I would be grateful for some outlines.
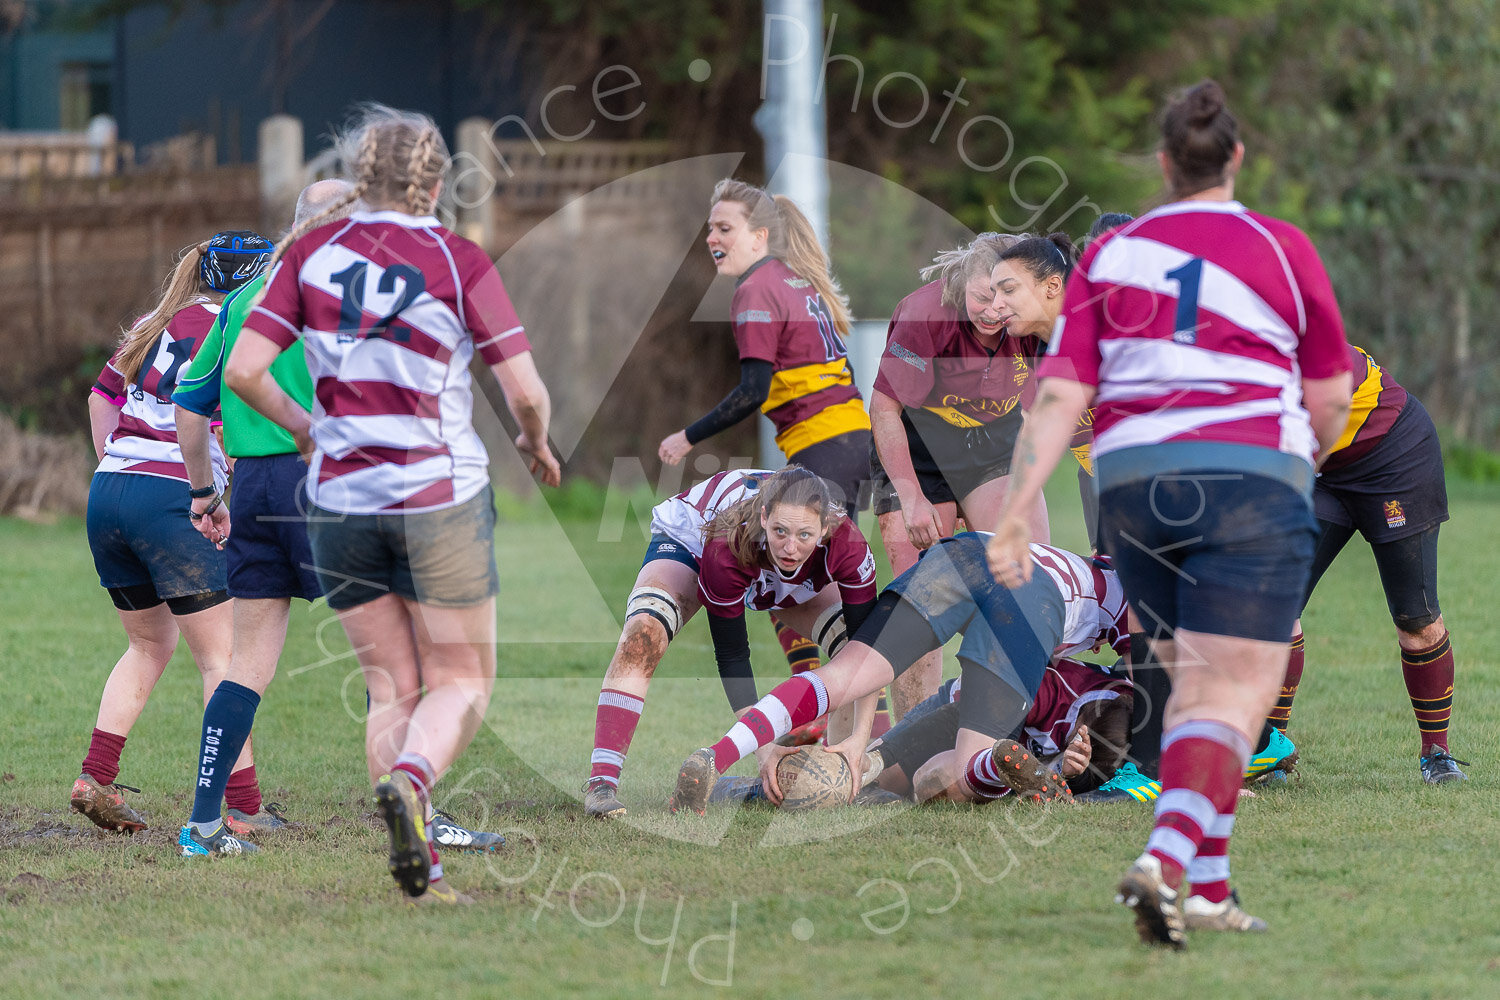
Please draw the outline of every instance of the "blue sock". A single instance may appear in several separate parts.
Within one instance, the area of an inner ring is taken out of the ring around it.
[[[225,790],[233,767],[252,729],[255,714],[261,699],[255,691],[227,680],[218,685],[204,710],[202,735],[196,771],[196,785],[191,823],[210,823],[220,819]]]

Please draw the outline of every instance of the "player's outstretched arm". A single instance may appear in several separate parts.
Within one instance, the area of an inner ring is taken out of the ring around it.
[[[942,534],[936,511],[921,491],[911,457],[905,427],[901,419],[902,403],[878,390],[872,391],[870,407],[873,440],[881,465],[897,494],[909,539],[916,549],[925,549],[936,543]]]
[[[555,487],[561,484],[560,464],[550,448],[547,437],[550,420],[550,395],[538,372],[532,355],[528,350],[490,366],[500,386],[508,408],[522,430],[514,443],[527,458],[530,471],[539,475],[543,484]]]

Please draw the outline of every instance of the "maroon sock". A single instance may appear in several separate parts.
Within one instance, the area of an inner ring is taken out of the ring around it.
[[[1201,844],[1209,837],[1223,838],[1226,858],[1222,879],[1227,882],[1227,845],[1245,765],[1251,749],[1246,738],[1233,728],[1215,720],[1198,719],[1177,724],[1164,734],[1160,770],[1162,791],[1156,802],[1156,823],[1147,844],[1147,851],[1161,861],[1166,882],[1176,888],[1198,853]]]
[[[81,772],[90,776],[102,785],[108,786],[114,783],[119,774],[121,757],[127,736],[109,733],[95,728],[92,732],[89,750],[81,766]]]
[[[1220,903],[1229,898],[1231,890],[1229,884],[1228,837],[1208,836],[1199,844],[1197,853],[1188,867],[1188,879],[1191,883],[1191,895],[1197,895],[1212,903]],[[1222,824],[1232,826],[1234,816],[1222,817],[1217,821]]]
[[[1403,676],[1419,729],[1423,754],[1434,748],[1448,751],[1448,732],[1451,715],[1455,667],[1449,634],[1446,630],[1439,642],[1428,648],[1420,650],[1401,650]]]
[[[225,789],[225,803],[227,807],[253,816],[261,810],[262,798],[254,765],[251,765],[231,773]]]
[[[1267,718],[1270,725],[1284,732],[1288,728],[1293,702],[1299,687],[1304,667],[1305,653],[1305,644],[1304,635],[1300,632],[1291,639],[1287,669],[1278,700]]]
[[[970,787],[981,800],[988,801],[1002,797],[1011,791],[1009,784],[993,762],[994,748],[990,747],[976,752],[966,765],[965,778]]]
[[[812,721],[829,710],[828,695],[821,679],[815,671],[797,675],[778,685],[745,714],[713,748],[716,770],[721,774],[746,755],[786,734],[796,727]]]
[[[590,781],[601,777],[618,787],[625,757],[642,714],[644,703],[643,698],[605,687],[600,694],[596,711],[594,747],[591,757]]]
[[[423,821],[425,822],[425,812],[429,799],[431,787],[435,784],[435,775],[431,764],[419,754],[403,752],[392,769],[393,772],[399,771],[407,775],[412,781],[424,809]]]

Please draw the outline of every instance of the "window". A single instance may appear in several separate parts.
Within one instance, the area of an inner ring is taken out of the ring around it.
[[[71,62],[62,64],[60,76],[60,129],[80,131],[86,128],[90,119],[96,115],[111,113],[111,96],[112,66],[108,63],[86,62]]]

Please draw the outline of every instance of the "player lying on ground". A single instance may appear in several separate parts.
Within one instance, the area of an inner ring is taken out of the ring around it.
[[[1071,658],[1056,658],[1048,667],[1035,701],[1020,729],[1010,736],[1068,783],[1074,793],[1090,790],[1112,775],[1126,755],[1131,709],[1131,685],[1122,673]],[[935,694],[913,708],[896,726],[868,746],[861,765],[863,785],[917,801],[948,797],[950,762],[959,727],[958,701],[961,694],[961,677],[947,679]],[[762,779],[724,777],[717,782],[709,802],[748,801],[764,797]]]
[[[1068,657],[1058,657],[1048,665],[1035,701],[1022,724],[1008,736],[1066,781],[1074,793],[1089,791],[1113,774],[1128,748],[1131,687],[1123,673]],[[922,802],[934,799],[981,800],[1000,797],[1006,793],[974,795],[967,787],[967,781],[956,783],[949,780],[955,769],[951,760],[958,731],[962,678],[953,678],[868,749],[863,765],[864,781]],[[1123,672],[1123,660],[1116,667]]]
[[[850,628],[857,629],[872,609],[876,595],[874,557],[854,522],[845,517],[834,486],[805,469],[790,466],[774,474],[750,471],[722,473],[653,509],[652,540],[627,611],[626,627],[607,672],[596,718],[596,737],[584,806],[589,816],[618,817],[626,812],[616,794],[624,758],[642,710],[649,681],[670,640],[700,605],[707,607],[718,669],[732,708],[741,716],[756,700],[744,611],[778,609],[785,623],[827,650],[838,649]]]
[[[1022,723],[1035,699],[1051,655],[1123,643],[1125,600],[1114,572],[1081,557],[1050,546],[1033,544],[1029,552],[1039,570],[1028,585],[1012,591],[997,584],[983,559],[987,534],[965,533],[937,544],[881,594],[871,615],[849,643],[823,667],[784,682],[756,704],[721,740],[692,754],[682,767],[668,808],[702,813],[714,780],[745,755],[760,750],[797,726],[831,709],[858,702],[853,735],[824,749],[845,755],[858,786],[874,705],[862,700],[958,633],[965,637],[959,651],[964,693],[948,779],[979,793],[1009,787],[1022,794],[1067,795],[1066,788],[1030,756],[1025,763],[1003,760],[1015,744],[1007,737]],[[780,750],[761,756],[761,770],[768,796],[779,800],[774,764]]]

